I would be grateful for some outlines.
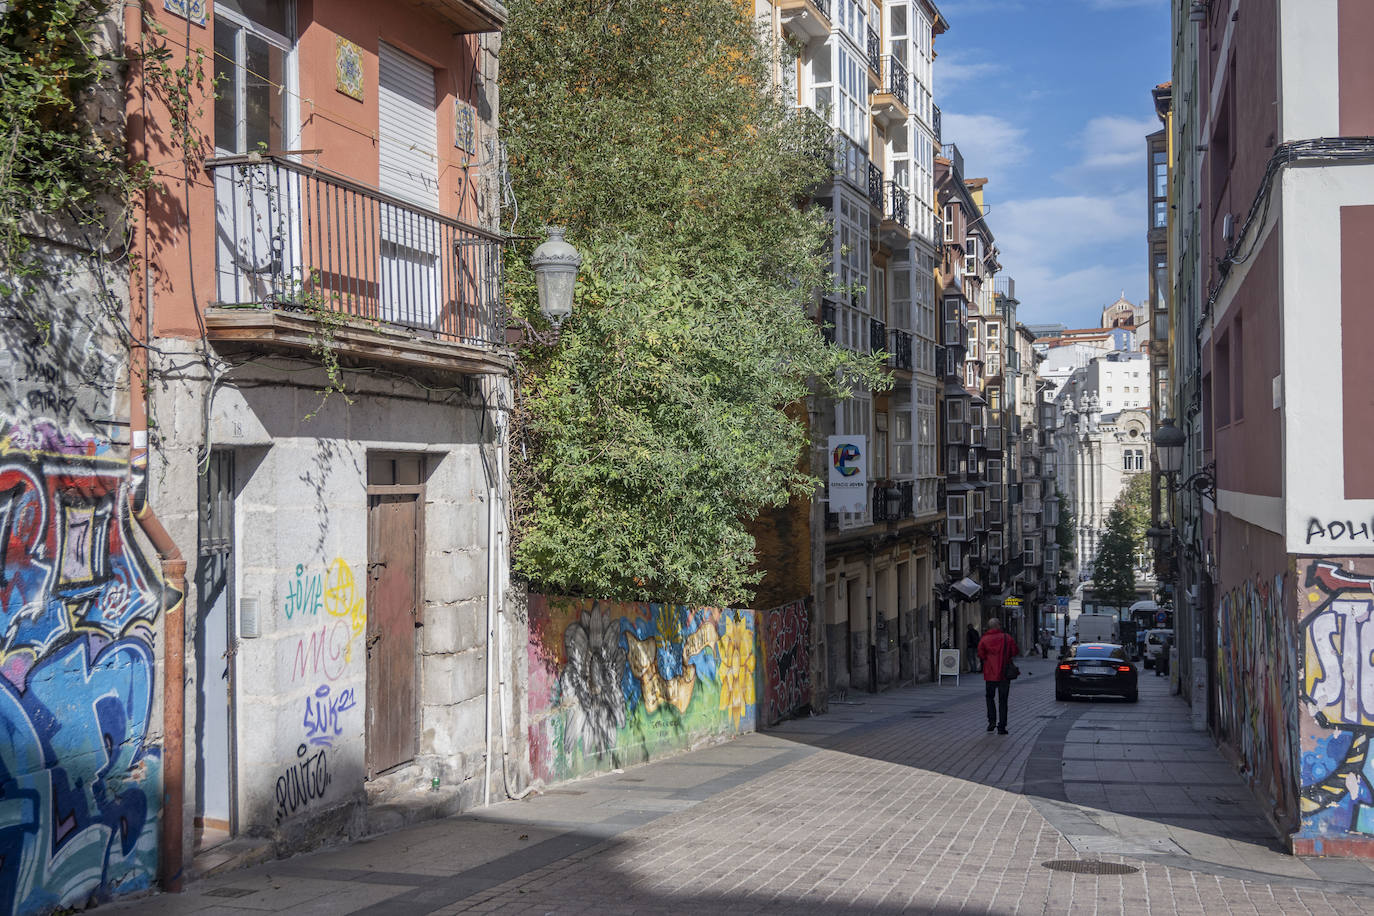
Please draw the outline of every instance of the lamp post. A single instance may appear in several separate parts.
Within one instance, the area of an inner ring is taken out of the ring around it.
[[[572,312],[576,278],[582,259],[577,249],[565,240],[565,228],[557,226],[550,226],[545,228],[549,237],[535,249],[531,261],[532,268],[535,275],[540,313],[553,325],[555,340],[562,323]]]

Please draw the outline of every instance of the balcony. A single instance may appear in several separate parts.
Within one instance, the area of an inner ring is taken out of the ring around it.
[[[831,28],[831,0],[778,0],[777,4],[783,28],[806,44],[823,40],[828,36]]]
[[[892,364],[894,368],[909,371],[913,370],[913,339],[911,334],[905,331],[893,330],[892,335],[891,349],[892,355]]]
[[[214,305],[205,312],[206,338],[225,344],[301,351],[319,349],[322,319],[329,315],[331,345],[363,360],[467,373],[504,372],[512,365],[505,343],[500,236],[350,181],[282,159],[253,155],[218,158],[207,163],[214,180],[217,242]]]
[[[1019,302],[1016,297],[1015,292],[1015,282],[1013,277],[996,277],[994,280],[994,295],[1012,302]]]
[[[876,319],[870,319],[869,325],[870,335],[870,353],[876,353],[885,351],[887,344],[887,331],[885,323]]]
[[[914,482],[906,482],[875,485],[873,503],[875,522],[889,522],[914,517]]]
[[[934,142],[938,147],[942,141],[942,113],[940,108],[936,105],[932,104],[932,127]]]
[[[887,191],[886,200],[887,205],[884,209],[883,215],[882,232],[898,234],[903,241],[909,235],[910,217],[910,192],[896,181],[888,181],[885,186]]]
[[[905,66],[899,58],[889,55],[883,59],[881,86],[872,94],[871,107],[874,119],[886,128],[905,122],[910,116],[910,76]]]
[[[884,204],[884,186],[883,173],[880,167],[870,161],[867,168],[867,194],[870,205],[874,210],[882,211]]]
[[[867,60],[870,82],[875,86],[881,84],[881,42],[878,32],[870,26],[866,29],[866,44]]]
[[[952,144],[943,144],[940,148],[940,156],[950,162],[957,177],[962,180],[964,172],[964,163],[963,158],[957,146],[958,145]]]
[[[413,5],[433,11],[453,25],[455,34],[473,34],[502,31],[507,21],[506,5],[498,0],[421,0]]]

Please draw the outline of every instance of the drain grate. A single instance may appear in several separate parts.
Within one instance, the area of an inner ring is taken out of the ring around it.
[[[258,889],[227,887],[218,887],[203,891],[201,895],[214,897],[235,898],[244,897],[256,893]]]
[[[1139,868],[1121,863],[1107,862],[1096,860],[1052,860],[1041,863],[1043,867],[1058,871],[1080,874],[1101,875],[1122,875],[1138,873]]]

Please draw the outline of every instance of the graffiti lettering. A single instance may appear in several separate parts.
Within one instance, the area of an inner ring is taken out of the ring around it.
[[[322,603],[322,579],[320,574],[305,575],[303,563],[296,566],[295,578],[288,581],[286,598],[283,605],[285,616],[289,620],[296,616],[317,615]]]
[[[0,423],[0,735],[0,913],[45,911],[81,904],[105,887],[135,890],[148,887],[155,872],[160,753],[146,745],[156,673],[147,627],[160,615],[160,588],[132,536],[126,498],[128,463],[105,458],[109,441],[63,434],[50,425],[16,426]]]
[[[810,703],[810,665],[809,610],[806,602],[797,601],[762,613],[766,679],[767,723],[771,725],[797,713]]]
[[[70,415],[75,408],[77,400],[73,395],[64,397],[50,390],[31,390],[26,397],[27,407],[35,413],[46,413],[54,418],[62,418]]]
[[[337,680],[344,672],[348,658],[351,636],[347,625],[340,620],[331,624],[323,625],[297,640],[292,669],[292,681],[322,676],[331,681]]]
[[[302,743],[297,750],[298,761],[286,769],[277,779],[275,789],[277,808],[276,815],[278,822],[323,798],[332,780],[328,771],[327,752],[323,749],[309,756],[307,745]]]
[[[1308,520],[1306,531],[1306,544],[1312,544],[1314,540],[1335,542],[1346,541],[1351,543],[1374,541],[1374,524],[1370,521],[1338,520],[1326,522],[1314,517]]]
[[[305,729],[306,738],[310,744],[332,747],[334,739],[343,732],[339,722],[340,714],[355,707],[356,702],[353,688],[345,688],[336,695],[331,696],[331,688],[327,685],[320,685],[312,697],[305,698],[305,710],[302,724]]]

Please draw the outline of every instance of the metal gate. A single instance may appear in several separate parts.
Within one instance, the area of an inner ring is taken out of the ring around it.
[[[234,724],[233,687],[235,644],[230,610],[234,605],[233,521],[234,457],[232,451],[212,451],[208,467],[200,480],[199,538],[196,574],[197,608],[194,641],[196,684],[195,742],[196,794],[194,823],[197,848],[207,848],[232,837],[235,831],[233,743]]]

